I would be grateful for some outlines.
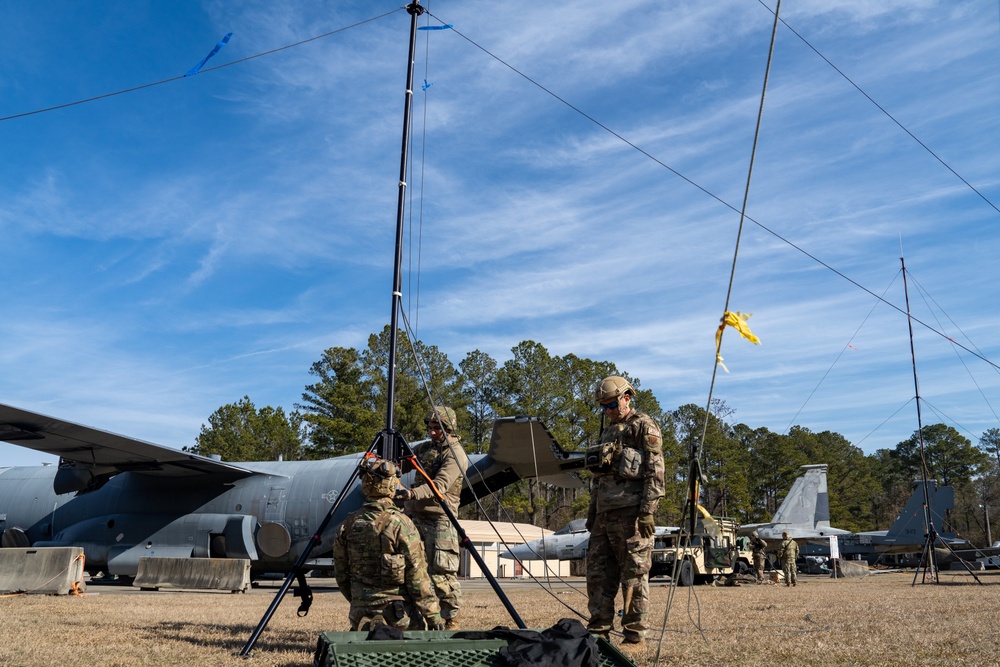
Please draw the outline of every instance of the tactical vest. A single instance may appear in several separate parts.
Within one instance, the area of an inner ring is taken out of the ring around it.
[[[449,446],[460,448],[461,444],[458,440],[446,435],[446,440],[440,445],[433,443],[422,450],[418,455],[420,465],[431,479],[435,478],[445,462]],[[463,475],[459,475],[449,489],[438,489],[444,496],[460,497],[463,481]],[[427,484],[427,480],[418,474],[412,486],[416,487]]]
[[[586,456],[586,467],[601,473],[611,473],[623,480],[636,480],[643,477],[642,468],[645,452],[639,433],[642,414],[634,411],[624,422],[608,424],[601,433],[601,443],[589,446]]]
[[[385,531],[399,510],[392,506],[365,504],[365,510],[346,519],[345,533],[352,586],[359,585],[366,589],[403,594],[401,589],[405,582],[406,561],[404,555],[396,553],[394,544]]]

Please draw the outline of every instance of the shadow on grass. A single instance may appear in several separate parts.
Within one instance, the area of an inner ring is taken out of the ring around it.
[[[161,643],[173,641],[193,646],[214,648],[231,656],[238,656],[257,626],[240,623],[227,624],[167,621],[138,630],[140,635],[146,634],[151,639]],[[284,653],[293,654],[304,654],[301,659],[288,656],[290,662],[282,663],[288,667],[295,665],[312,664],[312,657],[318,641],[319,629],[303,629],[299,630],[283,629],[269,630],[265,628],[253,647],[251,654],[267,653],[272,659]]]

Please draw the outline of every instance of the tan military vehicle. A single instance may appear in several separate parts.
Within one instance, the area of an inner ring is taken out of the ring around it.
[[[696,583],[708,583],[723,575],[752,572],[752,555],[748,537],[737,537],[738,525],[735,520],[723,517],[712,517],[712,522],[699,518],[696,523],[695,532],[690,538],[679,529],[655,536],[650,577],[663,576],[675,577],[679,586],[689,586]]]

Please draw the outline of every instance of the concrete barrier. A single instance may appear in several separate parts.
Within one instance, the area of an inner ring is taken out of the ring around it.
[[[84,570],[83,547],[39,547],[37,548],[0,548],[0,593],[16,593],[61,595],[72,594],[85,590],[83,580]]]
[[[141,589],[177,588],[190,589],[227,590],[233,592],[246,592],[250,586],[250,559],[204,558],[166,558],[144,557],[139,560],[138,571],[132,585]]]

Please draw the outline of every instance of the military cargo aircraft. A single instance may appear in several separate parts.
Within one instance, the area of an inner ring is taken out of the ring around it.
[[[329,555],[337,527],[363,500],[358,482],[344,490],[362,454],[355,454],[319,461],[223,462],[0,404],[0,440],[61,457],[58,466],[0,467],[0,544],[4,547],[83,546],[87,571],[132,577],[137,573],[140,557],[222,557],[250,559],[252,573],[290,572],[341,491],[348,493],[312,554],[317,560]],[[537,418],[507,417],[495,421],[488,454],[471,456],[461,504],[524,478],[537,476],[541,481],[560,486],[580,486],[580,480],[571,472],[584,466],[581,454],[564,453],[544,425]]]

